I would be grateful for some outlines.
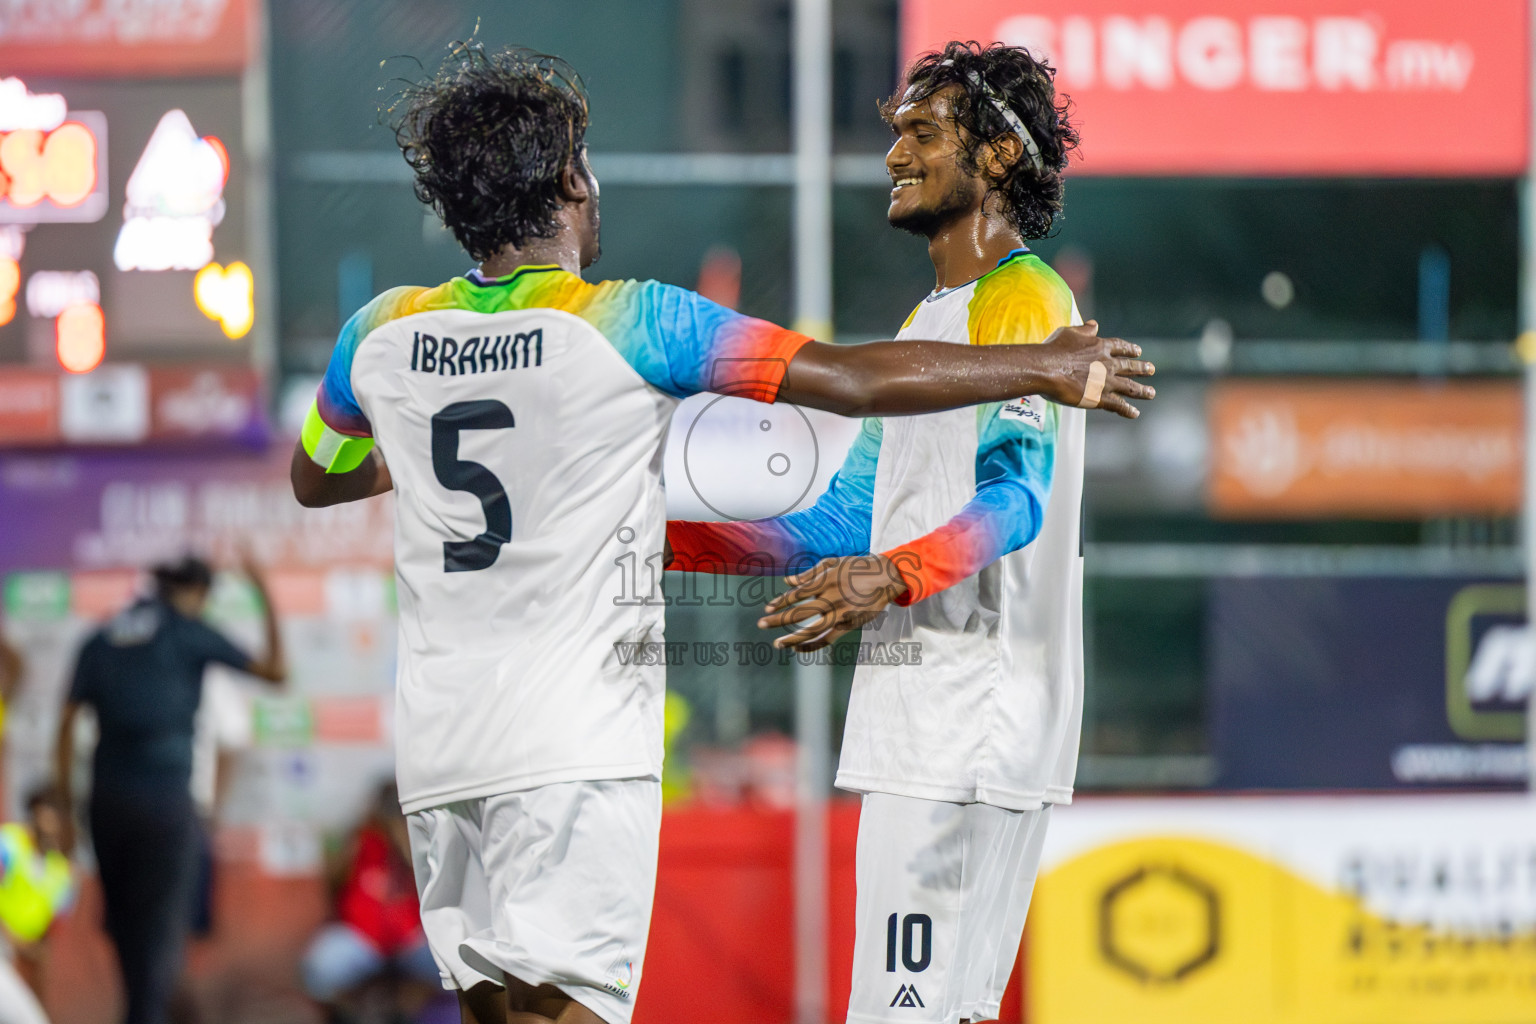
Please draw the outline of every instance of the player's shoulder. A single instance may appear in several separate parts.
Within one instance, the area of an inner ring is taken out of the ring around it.
[[[494,306],[505,308],[549,308],[587,317],[632,313],[653,307],[707,301],[686,288],[651,279],[624,278],[587,280],[576,274],[555,266],[525,267],[507,277],[487,282],[474,276],[457,279],[442,287],[453,289],[453,297],[458,302],[488,311]]]
[[[675,303],[691,302],[700,298],[697,294],[683,287],[651,279],[639,279],[627,278],[584,282],[584,297],[589,301],[598,303],[615,302],[639,304]]]
[[[978,310],[1033,307],[1046,309],[1065,317],[1070,315],[1072,296],[1070,289],[1059,275],[1033,252],[1023,252],[1009,258],[976,281],[970,300],[971,310]]]
[[[424,313],[459,311],[493,313],[534,306],[561,306],[585,289],[584,283],[575,275],[552,266],[523,268],[503,278],[487,279],[473,273],[430,286],[410,285],[394,287],[380,293],[356,312],[348,323],[348,329],[361,337],[391,322]]]
[[[663,340],[660,336],[674,334],[680,326],[714,322],[734,315],[731,311],[684,287],[651,279],[611,279],[582,284],[583,289],[569,308],[610,336],[645,336]]]
[[[1023,252],[1012,256],[975,282],[967,307],[970,340],[976,345],[1043,340],[1047,333],[1072,321],[1073,298],[1070,288],[1053,269],[1033,253]]]
[[[442,298],[459,307],[489,313],[522,310],[546,309],[572,314],[583,319],[601,319],[633,312],[680,289],[651,280],[617,279],[588,281],[576,274],[555,266],[525,267],[506,277],[488,280],[473,274],[465,278],[457,278],[440,287],[446,290]],[[418,302],[433,300],[424,296]]]
[[[343,325],[338,338],[338,350],[349,357],[366,337],[390,323],[430,307],[423,301],[437,289],[418,286],[400,286],[382,292],[357,310]]]

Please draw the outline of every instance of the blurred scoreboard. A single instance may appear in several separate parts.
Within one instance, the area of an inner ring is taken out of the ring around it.
[[[12,78],[0,80],[0,259],[0,350],[5,360],[86,372],[103,359],[198,360],[248,359],[245,340],[253,325],[253,281],[249,270],[242,175],[230,155],[240,151],[241,109],[239,81],[198,81],[193,89],[166,82],[85,82]]]
[[[200,370],[203,396],[215,418],[224,399],[255,397],[256,292],[265,272],[249,219],[253,165],[246,143],[246,77],[258,8],[252,0],[209,0],[179,5],[140,0],[80,0],[67,4],[20,1],[0,13],[0,386],[12,415],[0,414],[0,444],[149,440],[158,397],[152,385]],[[25,410],[32,419],[9,423]]]

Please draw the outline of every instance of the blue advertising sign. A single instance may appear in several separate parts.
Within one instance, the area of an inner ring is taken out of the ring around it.
[[[1327,789],[1522,788],[1528,777],[1525,718],[1536,681],[1536,659],[1525,618],[1523,585],[1438,579],[1235,578],[1212,581],[1208,606],[1208,674],[1212,744],[1219,789]]]

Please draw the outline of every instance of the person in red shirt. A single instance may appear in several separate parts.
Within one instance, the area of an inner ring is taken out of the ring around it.
[[[440,971],[428,948],[420,919],[419,906],[410,858],[405,818],[400,810],[396,788],[393,783],[381,786],[370,812],[347,845],[335,875],[335,917],[313,937],[299,967],[306,992],[325,1007],[331,1020],[345,1020],[348,1003],[372,981],[386,977],[436,989],[441,983]]]

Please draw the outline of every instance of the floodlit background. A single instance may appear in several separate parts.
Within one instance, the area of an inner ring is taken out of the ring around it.
[[[952,38],[1021,42],[1054,57],[1084,138],[1058,234],[1035,245],[1108,332],[1138,341],[1158,366],[1158,399],[1135,424],[1092,416],[1085,515],[1087,691],[1077,803],[1057,813],[1005,1020],[1039,1023],[1467,1024],[1536,1022],[1536,807],[1527,796],[1526,710],[1536,678],[1521,542],[1525,417],[1517,336],[1533,323],[1531,213],[1521,211],[1530,151],[1530,12],[1520,0],[830,0],[310,0],[19,1],[0,11],[0,135],[0,198],[0,550],[5,634],[29,664],[5,723],[6,815],[49,773],[53,735],[75,644],[130,598],[150,563],[195,548],[229,564],[245,544],[269,567],[294,676],[279,696],[216,680],[227,792],[218,813],[215,932],[190,950],[187,1018],[233,1024],[319,1021],[296,981],[298,955],[328,912],[323,870],[389,769],[394,612],[390,501],[303,511],[288,494],[287,454],[342,321],[380,290],[462,274],[471,262],[417,200],[385,119],[398,82],[429,73],[456,38],[530,46],[571,60],[591,89],[591,160],[603,188],[603,277],[654,277],[843,343],[890,337],[933,283],[924,243],[886,226],[885,128],[875,112],[908,57]],[[843,1019],[851,955],[855,802],[829,787],[852,668],[781,661],[752,626],[763,583],[668,576],[668,639],[686,645],[670,670],[668,800],[655,919],[638,1021],[822,1024]],[[666,461],[672,515],[693,518],[767,516],[815,500],[856,429],[832,417],[702,396],[682,405]],[[53,933],[47,1004],[58,1024],[109,1024],[118,999],[87,847],[82,904]],[[253,644],[261,621],[249,590],[233,573],[216,588],[211,617]],[[456,1019],[432,1003],[418,1019]]]

